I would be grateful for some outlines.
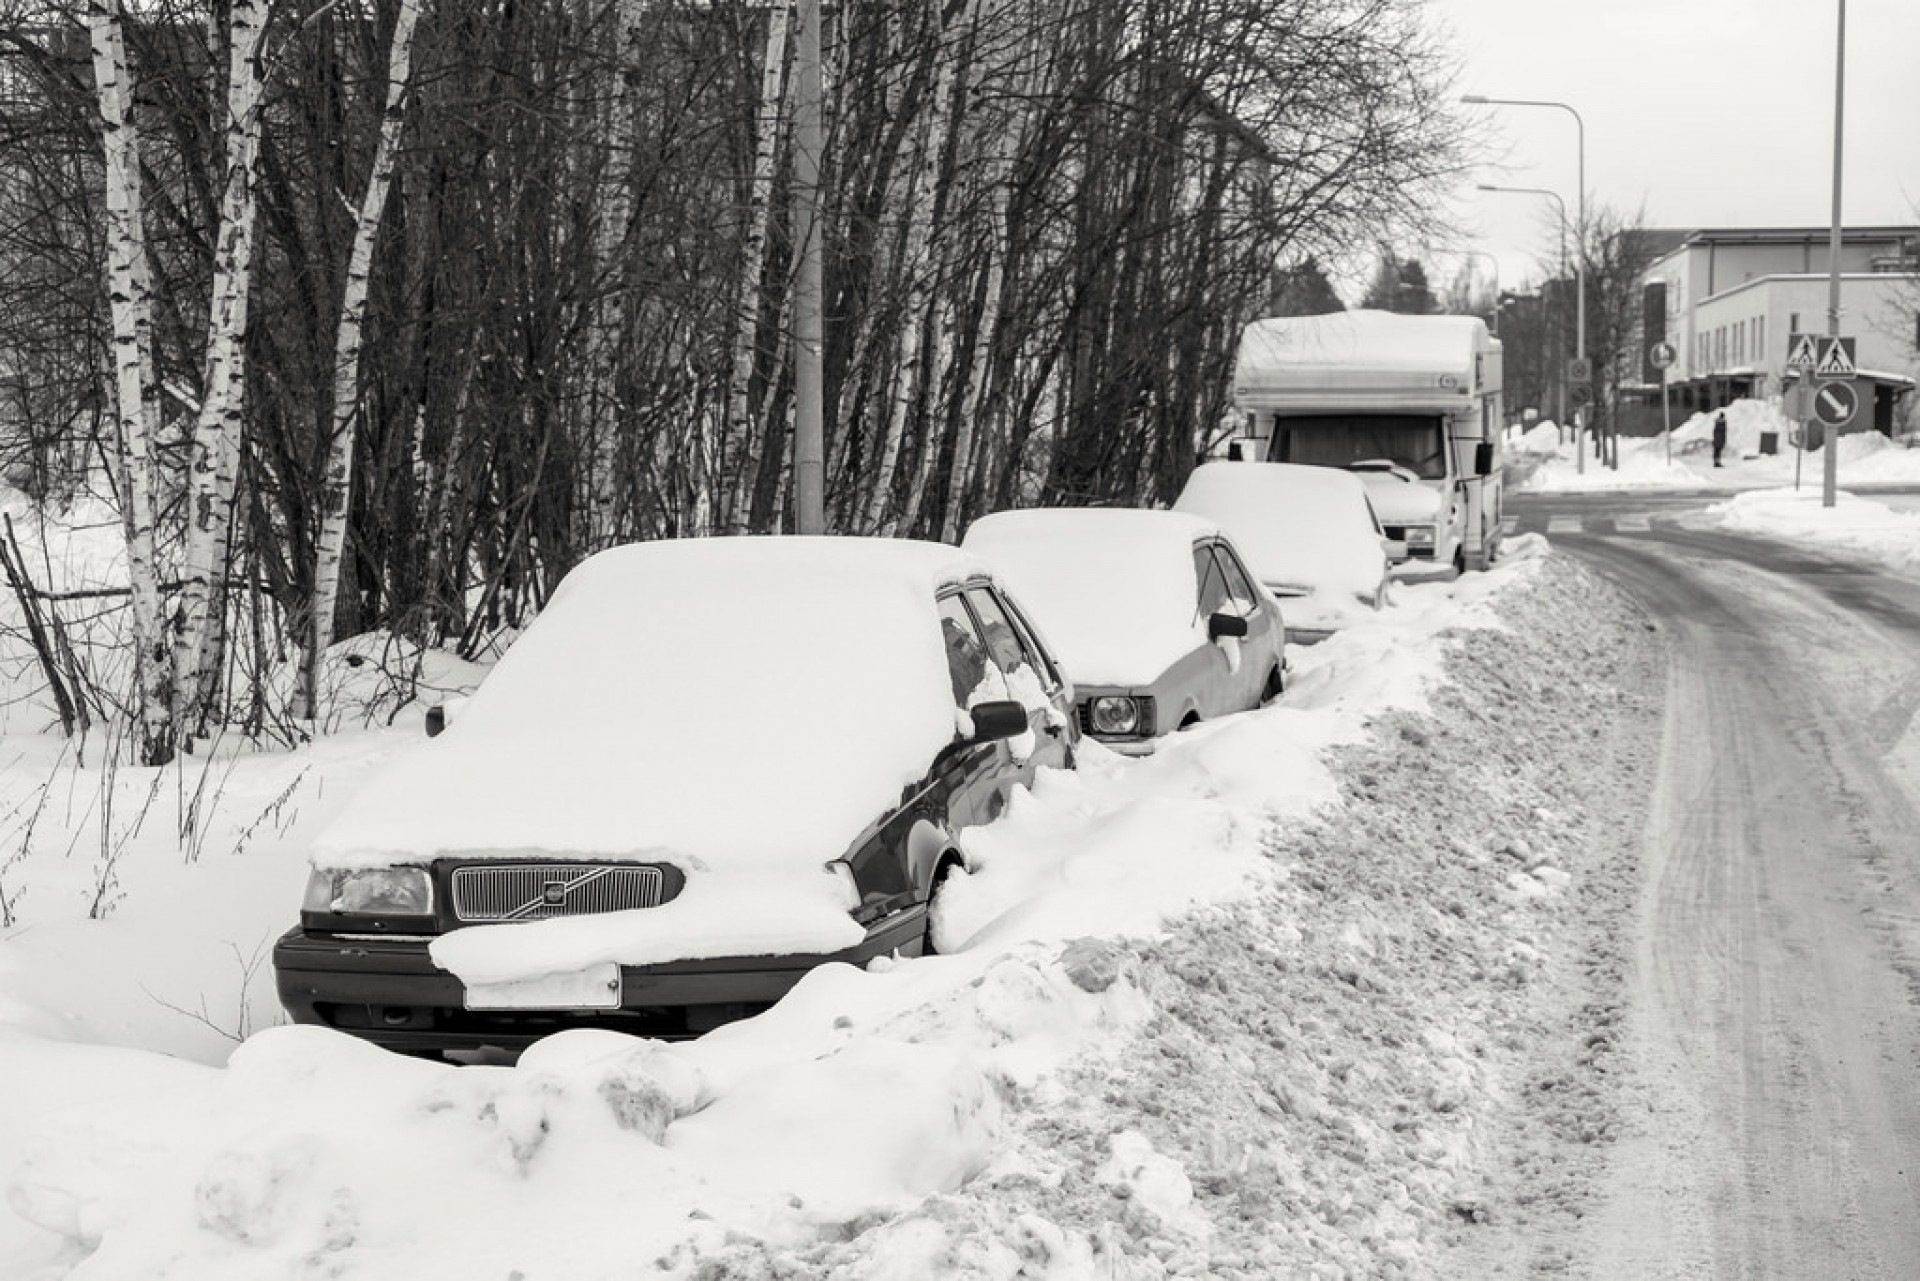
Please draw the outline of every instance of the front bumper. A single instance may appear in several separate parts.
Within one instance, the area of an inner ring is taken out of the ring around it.
[[[432,962],[427,938],[346,937],[292,929],[275,944],[273,959],[279,999],[294,1022],[332,1027],[395,1051],[415,1053],[494,1049],[517,1052],[544,1036],[572,1028],[596,1028],[661,1039],[686,1039],[769,1008],[813,969],[836,961],[856,965],[895,951],[917,954],[924,932],[924,913],[917,909],[899,914],[871,932],[860,945],[834,954],[712,958],[621,968],[622,998],[619,1008],[603,1010],[467,1010],[462,980]]]

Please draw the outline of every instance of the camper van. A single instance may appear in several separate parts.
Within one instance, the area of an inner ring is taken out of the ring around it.
[[[1361,311],[1255,320],[1241,334],[1234,377],[1234,405],[1243,422],[1231,452],[1244,459],[1337,467],[1353,472],[1365,482],[1397,565],[1483,570],[1499,551],[1503,494],[1499,459],[1502,416],[1502,346],[1479,318]]]

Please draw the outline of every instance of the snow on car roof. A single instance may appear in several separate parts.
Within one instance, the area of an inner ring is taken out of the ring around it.
[[[771,863],[825,863],[893,802],[955,732],[950,685],[933,596],[937,586],[986,569],[953,546],[876,538],[742,537],[648,542],[602,551],[569,573],[548,606],[439,737],[423,742],[370,783],[317,839],[313,861],[323,866],[374,865],[453,853],[499,857],[539,853],[670,859],[683,866],[746,870]]]
[[[1360,477],[1336,468],[1283,463],[1219,461],[1202,464],[1191,475],[1173,507],[1217,522],[1227,530],[1257,576],[1269,586],[1304,587],[1347,605],[1355,593],[1372,593],[1385,571],[1379,532],[1367,508],[1368,491]],[[1303,606],[1283,602],[1283,612],[1290,621],[1307,622]]]
[[[1031,611],[1077,685],[1139,685],[1151,682],[1179,657],[1207,640],[1204,625],[1197,613],[1197,590],[1191,548],[1196,538],[1220,532],[1216,523],[1191,514],[1141,509],[1051,508],[994,513],[980,518],[969,529],[962,546],[991,563]]]

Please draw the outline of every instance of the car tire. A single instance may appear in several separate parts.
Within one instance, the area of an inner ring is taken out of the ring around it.
[[[921,952],[922,956],[942,955],[941,949],[936,943],[936,929],[938,900],[945,882],[956,870],[965,871],[964,862],[956,851],[948,851],[941,858],[935,868],[928,887]]]

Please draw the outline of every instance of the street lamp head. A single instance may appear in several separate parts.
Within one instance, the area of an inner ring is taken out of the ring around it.
[[[1484,105],[1490,101],[1484,95],[1476,94],[1469,94],[1461,96],[1460,101],[1466,104],[1475,104]]]

